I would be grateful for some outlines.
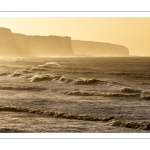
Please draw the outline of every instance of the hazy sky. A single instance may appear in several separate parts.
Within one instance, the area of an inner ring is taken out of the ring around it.
[[[11,29],[12,32],[17,33],[21,33],[29,35],[52,35],[65,36],[69,36],[73,39],[93,41],[104,42],[112,43],[126,46],[129,50],[130,51],[130,55],[149,55],[150,57],[150,18],[0,18],[0,27],[5,27]]]

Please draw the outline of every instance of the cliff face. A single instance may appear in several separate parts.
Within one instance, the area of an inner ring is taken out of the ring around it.
[[[129,51],[126,47],[119,45],[112,44],[108,43],[96,42],[86,41],[72,40],[72,46],[75,54],[80,55],[84,55],[84,54],[92,56],[129,56]]]
[[[22,51],[23,55],[28,56],[28,55],[33,56],[70,56],[74,55],[72,48],[71,42],[71,38],[69,37],[50,36],[28,36],[20,34],[13,34],[14,39],[16,44],[18,48]]]
[[[41,56],[72,56],[74,55],[71,43],[71,38],[69,37],[49,36],[25,36],[27,35],[11,33],[11,30],[4,28],[0,28],[0,55],[3,56],[24,56],[28,57]]]
[[[118,45],[107,43],[96,42],[86,41],[72,40],[72,42],[70,37],[49,36],[29,36],[21,34],[12,33],[10,29],[4,28],[0,28],[0,56],[19,56],[26,57],[47,56],[73,56],[74,54],[79,55],[101,56],[127,56],[129,55],[129,51],[126,47]]]
[[[17,49],[15,44],[13,34],[12,36],[11,30],[10,30],[6,28],[0,28],[0,55],[3,56],[14,56],[18,53],[18,49]]]

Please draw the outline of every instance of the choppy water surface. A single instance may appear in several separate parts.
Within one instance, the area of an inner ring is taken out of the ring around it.
[[[0,132],[100,132],[146,132],[150,132],[150,58],[146,57],[113,58],[71,57],[65,58],[53,57],[51,58],[36,58],[32,59],[16,58],[11,59],[7,58],[1,58],[0,61]]]

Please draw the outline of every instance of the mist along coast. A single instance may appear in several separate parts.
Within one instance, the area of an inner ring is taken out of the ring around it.
[[[69,37],[49,36],[29,36],[21,34],[12,33],[11,30],[4,28],[0,28],[0,50],[1,54],[0,61],[0,133],[16,133],[20,132],[25,133],[47,133],[56,132],[60,133],[73,132],[102,133],[150,133],[150,108],[149,104],[150,98],[150,61],[149,57],[129,57],[129,51],[126,47],[109,43],[105,43],[90,41],[85,41],[73,40]],[[93,57],[95,56],[106,56],[104,57]]]

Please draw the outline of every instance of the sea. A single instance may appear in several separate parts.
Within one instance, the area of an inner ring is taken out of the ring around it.
[[[48,57],[28,58],[14,57],[16,58],[1,57],[0,60],[0,133],[149,133],[150,131],[150,57]]]

